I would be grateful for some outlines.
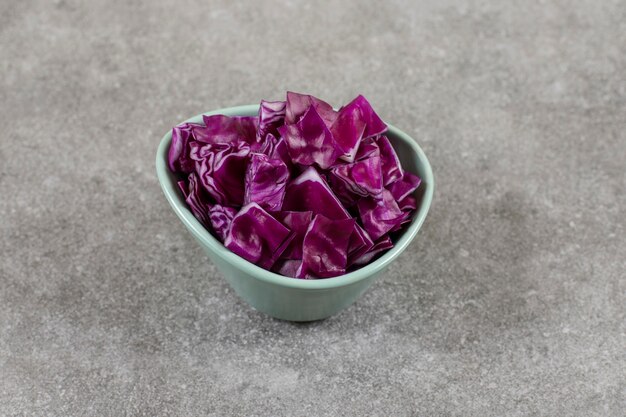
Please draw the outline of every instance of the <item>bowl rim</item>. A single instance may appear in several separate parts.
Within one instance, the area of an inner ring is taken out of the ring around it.
[[[218,240],[196,219],[188,208],[179,192],[176,182],[170,178],[174,175],[169,170],[167,159],[172,134],[171,130],[163,136],[158,147],[156,158],[156,169],[159,182],[163,192],[172,208],[179,218],[196,239],[224,261],[237,267],[247,274],[263,281],[285,287],[308,290],[322,290],[347,286],[372,276],[386,267],[405,250],[414,238],[424,222],[433,198],[434,186],[434,178],[431,166],[424,152],[414,139],[400,129],[388,124],[388,131],[408,145],[417,155],[420,162],[423,166],[426,175],[422,178],[422,182],[426,187],[420,207],[416,211],[408,228],[397,241],[393,247],[376,260],[355,271],[335,277],[315,280],[298,279],[284,276],[264,269],[242,258],[229,250]],[[218,109],[196,115],[180,123],[198,123],[202,121],[202,116],[221,114],[232,116],[243,116],[258,114],[259,104],[252,104]]]

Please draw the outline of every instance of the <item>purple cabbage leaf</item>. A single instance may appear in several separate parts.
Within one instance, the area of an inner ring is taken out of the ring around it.
[[[285,193],[286,186],[290,175],[287,167],[280,159],[269,159],[267,155],[251,152],[245,176],[245,183],[244,204],[255,202],[268,211],[277,211],[281,210]]]
[[[310,224],[306,232],[303,243],[303,252],[302,263],[297,273],[297,277],[302,278],[326,278],[344,274],[347,267],[348,249],[350,233],[354,229],[355,219],[332,220],[322,215],[317,215]]]
[[[202,144],[194,141],[191,145],[190,157],[196,162],[196,171],[205,190],[220,204],[230,206],[241,206],[244,200],[245,182],[245,175],[250,147],[246,142],[211,144]]]
[[[232,220],[224,245],[234,253],[251,262],[265,269],[270,269],[288,246],[293,238],[293,233],[280,222],[273,217],[256,203],[251,203],[241,208]]]

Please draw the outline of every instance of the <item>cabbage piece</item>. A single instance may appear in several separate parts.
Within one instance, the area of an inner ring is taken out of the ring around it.
[[[357,267],[365,265],[371,262],[375,256],[382,252],[392,248],[394,246],[392,241],[389,236],[385,235],[375,242],[371,249],[354,261],[353,265]]]
[[[409,195],[400,201],[398,201],[398,205],[401,210],[404,211],[409,211],[416,210],[417,206],[417,201],[415,197],[411,195]]]
[[[382,198],[376,199],[371,197],[363,198],[358,201],[357,205],[364,228],[372,239],[376,240],[388,232],[402,220],[403,213],[399,208],[391,193],[385,189],[382,193]]]
[[[391,229],[390,232],[393,232],[399,230],[406,224],[411,222],[413,214],[417,207],[417,200],[413,195],[409,194],[400,201],[398,201],[398,207],[402,210],[403,214],[401,219],[399,221],[398,225]]]
[[[353,162],[357,154],[358,148],[366,128],[366,124],[360,109],[358,105],[353,101],[339,110],[336,120],[333,123],[330,130],[338,146],[342,150],[343,154],[340,158],[348,162]]]
[[[186,202],[192,213],[205,227],[209,227],[211,223],[209,214],[210,204],[209,200],[200,186],[200,182],[196,173],[191,173],[188,177],[188,181],[187,190],[183,192]]]
[[[322,215],[316,215],[307,230],[304,238],[302,264],[297,272],[297,277],[302,278],[325,278],[337,276],[345,273],[347,266],[348,248],[350,235],[354,228],[355,224],[355,219],[332,220]]]
[[[351,217],[334,194],[326,182],[314,167],[310,167],[288,184],[283,205],[283,210],[294,211],[312,211],[314,215],[319,214],[323,215],[331,219],[343,219]]]
[[[285,190],[289,176],[289,171],[286,165],[280,159],[271,159],[266,155],[258,153],[251,153],[245,177],[245,183],[244,204],[255,202],[268,211],[279,211],[282,206],[285,194]]]
[[[288,148],[287,144],[283,138],[279,138],[273,146],[270,152],[269,150],[268,156],[270,156],[270,159],[280,159],[288,168],[291,173],[293,170],[293,163],[289,154]]]
[[[237,213],[237,209],[230,207],[226,207],[218,204],[214,204],[209,210],[209,219],[213,230],[221,242],[225,240],[231,225],[232,220]]]
[[[185,174],[188,174],[194,171],[195,164],[194,161],[189,158],[189,144],[193,139],[191,132],[191,124],[184,123],[173,128],[172,133],[172,137],[168,154],[168,164],[171,171],[175,173],[181,172]]]
[[[380,157],[380,150],[378,146],[375,141],[371,138],[362,140],[360,144],[355,158],[357,161],[368,158],[374,156]]]
[[[418,176],[410,172],[405,171],[403,177],[399,180],[396,181],[389,186],[388,189],[391,193],[396,201],[399,201],[404,199],[415,191],[419,187],[421,180]]]
[[[348,267],[355,261],[372,248],[373,244],[374,244],[372,239],[366,231],[356,222],[354,230],[350,238],[348,253]]]
[[[379,156],[373,156],[353,163],[337,165],[331,168],[329,177],[332,189],[335,190],[332,186],[342,182],[345,187],[337,187],[342,190],[346,190],[358,196],[364,197],[367,196],[377,196],[382,192],[383,186],[383,176],[381,166],[381,160]]]
[[[367,138],[382,134],[387,130],[387,126],[375,112],[369,102],[361,95],[359,95],[350,103],[345,107],[354,106],[359,108],[361,112],[363,121],[365,122],[366,126],[365,130],[363,134],[363,138]]]
[[[313,96],[309,95],[292,92],[287,92],[286,97],[286,107],[285,124],[289,125],[297,123],[307,111],[310,107],[314,107],[326,126],[330,127],[338,115],[333,109],[331,105]]]
[[[382,173],[383,171],[383,185],[386,186],[402,178],[404,173],[398,157],[390,142],[386,136],[381,136],[375,139],[380,150]]]
[[[236,116],[216,115],[208,116],[204,115],[203,119],[205,126],[197,125],[192,126],[193,135],[195,139],[200,142],[212,144],[237,142],[242,140],[251,144],[256,142],[256,136],[258,125],[258,117],[248,116]]]
[[[263,142],[269,133],[276,135],[278,127],[284,124],[284,120],[286,111],[286,101],[275,101],[273,102],[261,100],[258,117],[257,142]]]
[[[177,183],[189,207],[196,218],[208,229],[212,229],[222,243],[223,242],[230,227],[231,222],[238,210],[230,207],[225,207],[218,204],[211,205],[203,190],[200,186],[197,174],[191,173],[188,178],[188,185],[184,180]]]
[[[230,229],[224,242],[226,247],[239,256],[265,269],[270,269],[287,247],[293,238],[293,233],[280,222],[274,218],[256,203],[250,203],[242,208],[232,220]]]
[[[271,156],[279,140],[271,133],[267,133],[264,140],[259,143],[258,147],[251,147],[251,152],[261,153],[266,155]],[[270,158],[273,159],[281,159],[279,158]]]
[[[411,222],[412,220],[412,211],[404,211],[398,221],[396,225],[391,229],[390,228],[390,233],[393,232],[397,231],[403,228],[404,225]]]
[[[345,208],[349,208],[354,206],[360,197],[360,196],[356,194],[351,191],[350,187],[345,180],[340,178],[332,173],[332,170],[328,176],[328,183],[333,192],[338,199]]]
[[[326,182],[320,175],[314,167],[309,167],[299,176],[290,183],[287,187],[285,197],[283,204],[283,210],[298,211],[311,211],[315,215],[320,214],[330,219],[336,220],[353,218],[344,207],[332,191]],[[350,243],[348,252],[351,259],[356,258],[366,252],[373,245],[372,240],[366,231],[361,228],[358,224],[355,224],[353,231],[350,237]]]
[[[205,190],[215,199],[218,204],[230,206],[241,206],[244,200],[245,182],[245,175],[248,155],[251,147],[245,142],[240,141],[234,143],[204,144],[197,142],[192,142],[190,148],[190,156],[196,163],[196,171]]]
[[[274,217],[280,221],[294,233],[294,237],[289,246],[282,254],[281,259],[302,259],[302,248],[304,236],[313,217],[313,213],[310,211],[303,212],[289,211],[283,211],[275,214]]]
[[[272,268],[272,271],[287,277],[297,278],[297,272],[301,266],[303,260],[299,259],[295,260],[287,259],[279,259]]]
[[[345,180],[346,174],[343,177],[333,174],[333,171],[342,171],[348,168],[342,168],[347,165],[341,161],[332,167],[328,176],[328,181],[332,190],[346,208],[349,208],[355,205],[358,199],[363,196],[363,192],[354,193],[351,189],[349,182]],[[372,138],[361,141],[355,160],[357,162],[371,158],[378,158],[380,161],[380,150]]]
[[[291,159],[294,163],[298,163],[302,165],[312,165],[315,163],[324,170],[332,165],[343,152],[338,148],[330,131],[316,110],[312,105],[300,120],[296,124],[283,126],[277,129],[285,141],[286,141]]]

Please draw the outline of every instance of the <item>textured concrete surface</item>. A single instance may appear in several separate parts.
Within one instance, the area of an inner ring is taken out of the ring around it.
[[[240,415],[244,416],[346,415],[494,415],[621,416],[626,406],[626,173],[626,4],[622,1],[395,1],[315,5],[311,2],[150,1],[3,1],[0,11],[0,416]],[[326,321],[299,325],[274,320],[250,309],[229,289],[169,208],[156,182],[153,159],[160,136],[177,121],[209,109],[281,97],[286,89],[310,92],[339,104],[363,92],[385,118],[414,135],[430,157],[438,181],[434,206],[418,238],[380,281],[351,308]]]

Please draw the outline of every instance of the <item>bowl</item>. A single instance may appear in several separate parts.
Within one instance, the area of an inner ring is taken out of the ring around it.
[[[416,193],[418,205],[411,222],[397,239],[393,248],[374,261],[358,270],[337,277],[315,280],[297,279],[283,276],[264,269],[240,257],[229,250],[218,240],[209,233],[188,209],[183,197],[178,189],[176,176],[170,172],[167,162],[168,151],[171,140],[171,130],[163,137],[158,148],[156,159],[157,176],[163,191],[169,203],[184,225],[205,251],[229,284],[240,297],[257,310],[279,319],[294,321],[312,321],[326,318],[353,304],[401,253],[407,248],[424,222],[433,197],[434,181],[430,164],[423,151],[411,137],[390,124],[387,136],[395,149],[404,168],[421,176],[422,182]],[[210,111],[206,115],[221,114],[233,116],[257,115],[259,105],[246,105]],[[202,123],[202,114],[186,120],[186,122]]]

